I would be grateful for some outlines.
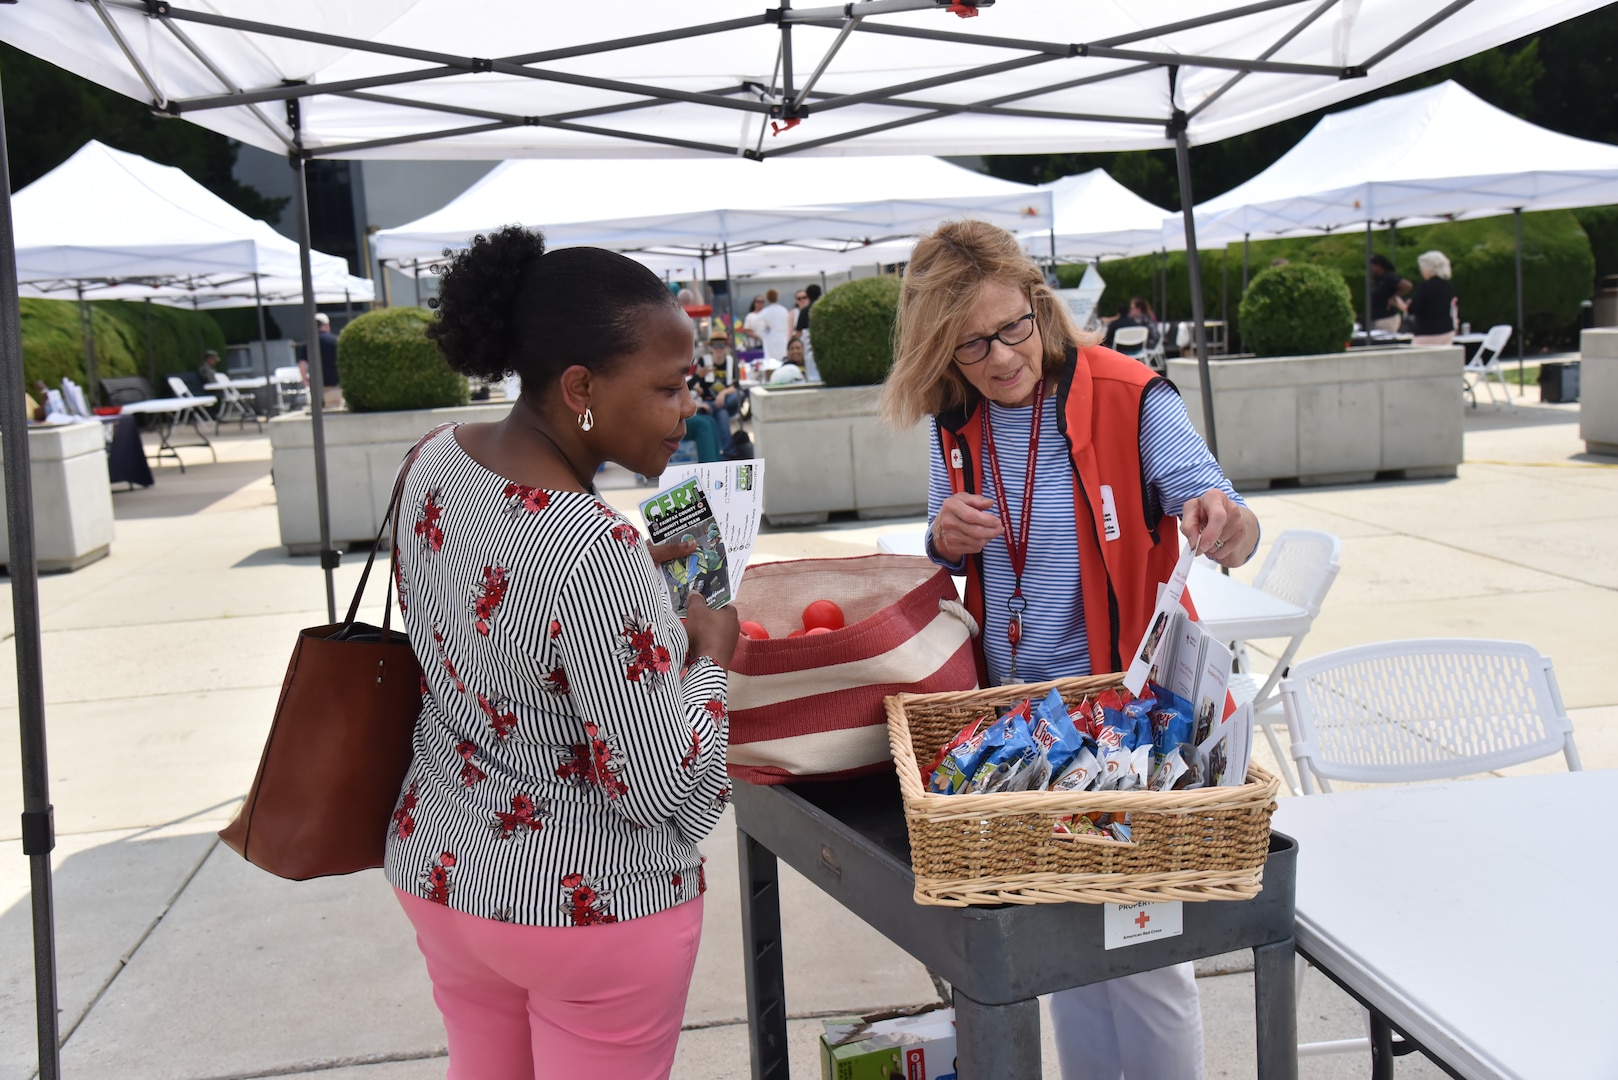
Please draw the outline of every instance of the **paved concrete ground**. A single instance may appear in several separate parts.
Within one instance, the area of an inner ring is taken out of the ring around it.
[[[422,1080],[443,1075],[443,1033],[407,926],[377,873],[294,885],[251,869],[214,839],[253,774],[295,631],[325,619],[322,579],[312,559],[288,559],[279,548],[265,439],[226,433],[217,465],[190,449],[188,474],[163,466],[154,489],[115,494],[119,528],[111,557],[77,573],[42,580],[52,785],[60,839],[56,855],[64,1069],[69,1078],[206,1080],[315,1075],[325,1080]],[[1618,623],[1618,562],[1609,553],[1618,525],[1618,462],[1580,456],[1574,407],[1536,405],[1468,418],[1467,462],[1457,480],[1266,492],[1251,500],[1271,538],[1286,527],[1324,527],[1344,538],[1343,569],[1303,654],[1390,637],[1451,634],[1526,638],[1554,658],[1587,767],[1618,767],[1618,681],[1611,672],[1611,628]],[[921,967],[789,873],[784,886],[794,1076],[816,1076],[817,1015],[928,1002],[936,991]],[[728,816],[705,847],[710,856],[705,935],[675,1075],[686,1080],[747,1076],[733,830]],[[0,1080],[31,1077],[33,1052],[27,867],[16,835],[20,803],[15,742],[0,743]],[[1201,978],[1210,1077],[1252,1075],[1251,976],[1226,957]],[[847,523],[810,531],[766,533],[760,557],[870,553],[880,532],[902,523]],[[1306,980],[1301,1018],[1306,1039],[1354,1035],[1358,1012],[1322,978]],[[1365,1056],[1305,1060],[1306,1078],[1364,1076]],[[352,560],[337,575],[340,596],[351,590],[359,570]],[[1439,1076],[1426,1063],[1405,1059],[1401,1077]],[[0,684],[12,681],[13,653],[0,648]],[[10,635],[10,595],[0,596],[0,628]],[[15,710],[7,696],[0,728],[15,731]],[[634,493],[619,488],[610,497],[627,507]]]

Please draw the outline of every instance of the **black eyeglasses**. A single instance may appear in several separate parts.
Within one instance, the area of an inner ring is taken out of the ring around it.
[[[968,341],[955,348],[952,355],[956,362],[964,366],[972,366],[988,358],[993,341],[999,341],[1009,346],[1015,346],[1027,340],[1033,333],[1035,326],[1035,312],[1031,312],[1003,326],[995,333]]]
[[[807,301],[808,299],[807,295],[803,294],[799,294],[796,296],[796,300],[801,301]]]

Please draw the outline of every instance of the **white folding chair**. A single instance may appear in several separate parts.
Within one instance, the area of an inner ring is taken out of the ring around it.
[[[219,397],[220,403],[215,419],[216,435],[224,421],[235,418],[243,429],[247,419],[253,419],[255,426],[261,430],[261,419],[251,401],[232,385],[229,376],[222,372],[216,372],[213,381],[205,387],[208,392]]]
[[[1331,533],[1314,530],[1286,530],[1277,537],[1253,584],[1256,589],[1308,611],[1310,626],[1292,636],[1268,673],[1253,670],[1244,642],[1236,645],[1239,670],[1233,674],[1229,689],[1236,703],[1253,702],[1256,725],[1261,728],[1273,752],[1284,781],[1295,794],[1302,791],[1278,739],[1276,727],[1286,725],[1278,688],[1320,608],[1340,568],[1341,540]]]
[[[1146,343],[1149,337],[1149,329],[1142,326],[1127,326],[1116,331],[1113,340],[1113,348],[1119,353],[1138,358],[1144,352]]]
[[[1501,356],[1512,335],[1513,329],[1509,324],[1498,324],[1489,329],[1481,346],[1465,366],[1463,372],[1463,392],[1474,408],[1478,405],[1475,392],[1477,384],[1481,383],[1487,391],[1492,405],[1496,403],[1491,378],[1500,386],[1507,410],[1516,411],[1501,370]]]
[[[270,379],[276,390],[278,411],[285,412],[307,403],[307,389],[304,384],[301,368],[295,366],[276,367]]]
[[[1475,775],[1561,753],[1570,772],[1583,768],[1550,660],[1527,643],[1480,639],[1419,639],[1385,642],[1342,649],[1298,663],[1281,683],[1281,695],[1292,740],[1292,751],[1306,794],[1314,794],[1316,781],[1328,793],[1332,779],[1361,783],[1410,783]],[[1300,1057],[1368,1049],[1368,1037],[1298,1045]]]

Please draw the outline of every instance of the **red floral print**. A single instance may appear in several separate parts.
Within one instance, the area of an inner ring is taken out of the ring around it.
[[[598,889],[593,882],[586,882],[582,874],[574,872],[565,876],[560,880],[566,897],[568,915],[575,926],[602,925],[616,923],[618,917],[603,910],[606,904],[610,902],[610,895]]]
[[[704,708],[713,723],[717,725],[724,719],[726,712],[726,705],[717,698],[711,698],[704,704]]]
[[[503,495],[509,504],[508,509],[513,513],[524,511],[531,514],[547,509],[550,502],[550,494],[542,489],[509,482],[504,489]]]
[[[619,774],[625,763],[624,756],[599,735],[599,727],[592,721],[587,719],[583,721],[589,744],[574,744],[569,750],[567,760],[557,767],[556,775],[578,786],[589,784],[599,788],[611,801],[627,795],[629,789]]]
[[[508,572],[504,566],[485,566],[482,571],[482,581],[473,603],[474,626],[478,633],[487,637],[490,632],[490,622],[499,606],[504,600],[508,587]]]
[[[466,693],[466,686],[458,674],[455,666],[447,654],[444,636],[439,628],[435,624],[432,631],[436,648],[442,664],[453,683],[458,693]]]
[[[429,866],[425,873],[426,888],[425,899],[447,907],[452,889],[449,872],[456,864],[456,858],[453,853],[446,851],[441,853],[436,863]]]
[[[624,629],[619,633],[623,643],[622,648],[629,658],[626,670],[626,678],[633,682],[642,682],[644,677],[651,676],[646,682],[654,682],[657,677],[670,671],[672,665],[669,649],[655,643],[652,627],[637,615],[626,616]]]
[[[678,898],[683,887],[683,876],[677,872],[672,874],[671,879],[671,884],[675,897]]]
[[[400,840],[406,840],[413,834],[415,827],[413,812],[418,803],[417,785],[413,782],[402,797],[400,805],[393,813],[392,818],[396,837]]]
[[[398,547],[394,545],[392,559],[392,568],[398,600],[399,609],[402,615],[408,613],[406,582],[404,576],[403,567]]]
[[[635,526],[627,522],[621,522],[611,529],[611,536],[631,548],[637,548],[641,541],[641,536]]]
[[[509,701],[504,698],[492,700],[480,692],[476,696],[479,707],[484,713],[497,738],[503,741],[509,736],[519,720],[514,713],[507,708]]]
[[[442,494],[440,489],[435,489],[426,496],[420,519],[414,524],[414,533],[428,550],[435,553],[441,550],[444,539],[444,533],[438,523],[443,511],[438,501]]]
[[[430,694],[430,688],[424,671],[420,676],[420,692],[421,696],[426,697]]]
[[[554,619],[549,623],[548,634],[549,640],[554,641],[562,634],[562,626],[559,620]]]
[[[475,744],[469,740],[463,740],[455,746],[456,753],[463,759],[463,764],[459,772],[459,782],[466,788],[470,790],[479,782],[487,778],[487,774],[473,760],[476,749]]]
[[[699,863],[698,880],[698,894],[706,893],[706,886],[705,869],[706,857],[702,856]]]
[[[711,804],[714,809],[722,812],[729,803],[732,796],[732,785],[727,781],[716,794],[713,799]]]
[[[691,745],[685,754],[681,759],[680,764],[682,768],[689,770],[693,768],[701,752],[701,745],[698,733],[694,727],[691,732]]]
[[[566,696],[570,689],[567,674],[561,666],[556,666],[545,677],[542,684],[545,691],[560,696]]]
[[[520,831],[537,832],[542,828],[542,818],[548,815],[548,804],[541,800],[537,802],[531,795],[519,794],[511,798],[511,812],[495,811],[493,826],[500,840],[510,840]]]

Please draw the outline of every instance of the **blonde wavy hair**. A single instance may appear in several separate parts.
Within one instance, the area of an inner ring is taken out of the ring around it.
[[[904,275],[895,329],[894,362],[882,391],[881,416],[895,427],[908,428],[923,419],[974,402],[978,396],[953,360],[953,351],[965,333],[983,285],[989,281],[1015,288],[1029,296],[1043,344],[1044,371],[1048,377],[1062,369],[1068,347],[1094,345],[1102,336],[1080,330],[1065,304],[1045,282],[1044,274],[1009,232],[980,220],[946,222],[917,242]]]

